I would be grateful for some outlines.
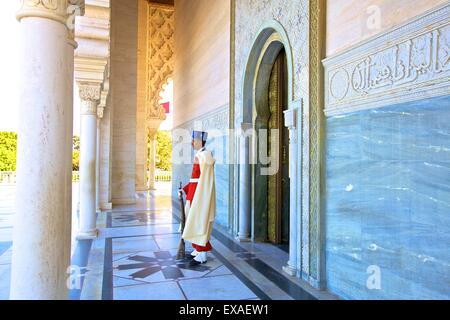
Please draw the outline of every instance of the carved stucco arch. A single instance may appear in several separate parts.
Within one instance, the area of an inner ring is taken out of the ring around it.
[[[159,119],[164,120],[166,119],[165,110],[160,104],[161,96],[165,89],[165,87],[169,82],[173,80],[173,71],[172,69],[172,73],[167,76],[160,82],[159,83],[157,89],[155,90],[156,94],[155,96],[152,104],[155,109],[156,107],[159,112],[159,116],[158,117],[158,113],[156,117]],[[150,119],[156,118],[152,115],[148,114]]]
[[[286,31],[282,25],[276,20],[268,20],[261,28],[253,42],[253,45],[248,55],[246,62],[246,69],[244,74],[242,92],[243,101],[242,106],[242,121],[248,123],[252,122],[252,118],[256,107],[256,93],[259,82],[263,77],[262,72],[267,73],[267,70],[262,70],[260,65],[265,64],[273,65],[278,52],[283,48],[285,49],[288,74],[288,109],[292,109],[293,101],[294,80],[293,57],[292,48]]]
[[[162,121],[166,118],[164,110],[159,103],[160,99],[160,94],[163,90],[164,85],[173,77],[174,67],[174,10],[173,6],[166,6],[148,2],[147,39],[148,46],[147,53],[147,64],[148,68],[147,75],[147,83],[146,112],[148,120],[152,120],[157,119]]]

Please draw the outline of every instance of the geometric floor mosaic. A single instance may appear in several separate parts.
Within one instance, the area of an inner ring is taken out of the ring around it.
[[[97,225],[99,229],[99,237],[93,240],[73,241],[72,252],[72,265],[78,266],[83,271],[81,275],[81,287],[69,291],[70,299],[92,300],[103,299],[126,300],[207,300],[314,299],[301,285],[297,279],[288,276],[281,271],[288,258],[286,252],[269,244],[259,243],[239,243],[224,233],[214,229],[211,240],[213,251],[208,253],[208,263],[192,266],[190,253],[194,249],[186,242],[186,257],[177,261],[176,256],[181,236],[179,232],[179,222],[173,211],[170,184],[157,184],[157,190],[138,195],[136,204],[117,206],[109,212],[103,212],[98,215]],[[12,233],[13,199],[15,188],[7,192],[0,192],[0,196],[4,195],[3,207],[0,207],[0,299],[8,299],[10,282]],[[76,187],[74,189],[73,236],[78,225]]]

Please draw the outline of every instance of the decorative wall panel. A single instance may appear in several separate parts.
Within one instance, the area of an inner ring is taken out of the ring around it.
[[[247,0],[245,1],[236,1],[236,39],[235,58],[236,63],[235,67],[236,73],[236,103],[242,104],[242,88],[245,70],[248,56],[259,31],[266,21],[273,19],[281,23],[285,29],[289,37],[293,52],[294,68],[293,73],[295,74],[293,96],[293,100],[298,100],[306,95],[308,91],[308,37],[309,33],[308,26],[308,22],[309,8],[308,1],[300,0],[292,0],[288,2],[281,0]]]
[[[326,274],[328,290],[346,299],[450,299],[450,197],[450,136],[450,96],[446,96],[351,113],[327,118],[326,189]]]
[[[324,60],[326,91],[326,101],[325,112],[328,116],[373,108],[442,95],[450,93],[448,82],[450,75],[450,4],[447,4],[414,20],[333,57]]]

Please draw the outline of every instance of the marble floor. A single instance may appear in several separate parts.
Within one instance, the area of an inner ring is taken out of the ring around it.
[[[233,240],[228,234],[219,228],[215,229],[211,240],[214,250],[209,254],[207,263],[195,266],[190,265],[189,253],[193,248],[186,244],[186,259],[177,260],[176,255],[180,240],[178,210],[173,208],[170,193],[171,187],[169,183],[158,183],[157,190],[136,194],[136,205],[118,206],[108,212],[103,212],[98,215],[99,238],[92,240],[73,241],[72,254],[72,266],[79,271],[78,282],[70,289],[70,299],[95,300],[261,300],[298,300],[333,299],[326,293],[317,291],[305,284],[299,279],[288,276],[281,271],[288,258],[285,248],[272,246],[268,244],[240,243]],[[14,187],[4,187],[0,192],[0,299],[8,299],[12,239],[11,235],[14,198]],[[78,216],[73,214],[73,233],[76,234]],[[74,193],[74,204],[78,197]]]
[[[12,185],[6,185],[0,184],[0,300],[8,299],[9,295],[11,265],[12,243],[12,235],[13,221],[15,197],[15,187]]]
[[[16,188],[14,184],[0,184],[0,300],[7,300],[9,297],[11,268],[12,246],[13,219],[15,210]],[[72,213],[73,211],[72,220],[73,220],[72,227],[72,252],[74,252],[77,242],[75,238],[78,222],[77,210],[76,210],[78,202],[78,183],[73,183],[73,194],[72,198],[73,202]]]

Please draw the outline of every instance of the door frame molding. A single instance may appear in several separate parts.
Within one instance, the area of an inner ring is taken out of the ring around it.
[[[301,236],[301,195],[295,193],[296,190],[301,190],[301,173],[296,169],[302,165],[298,163],[300,158],[298,143],[301,139],[296,138],[301,131],[301,115],[298,111],[301,101],[295,101],[293,96],[294,76],[294,68],[292,48],[286,32],[283,26],[275,20],[269,20],[261,28],[253,42],[253,46],[248,55],[242,88],[243,106],[242,113],[243,117],[242,122],[251,124],[255,130],[258,112],[257,111],[262,102],[260,99],[262,90],[266,90],[270,76],[272,65],[283,47],[286,53],[287,85],[288,98],[286,102],[285,113],[285,125],[289,128],[290,136],[290,150],[289,154],[290,172],[290,219],[289,260],[283,270],[293,276],[300,276],[301,270],[301,246],[299,240]],[[245,164],[251,167],[252,174],[244,181],[240,181],[240,189],[244,185],[251,188],[251,199],[239,199],[239,203],[246,201],[251,201],[251,209],[248,215],[251,222],[251,240],[257,240],[256,231],[260,233],[265,230],[257,227],[259,215],[255,212],[255,165]],[[253,159],[257,159],[257,138],[254,134],[248,147]],[[246,143],[241,138],[239,144]],[[240,217],[246,216],[239,213]]]

